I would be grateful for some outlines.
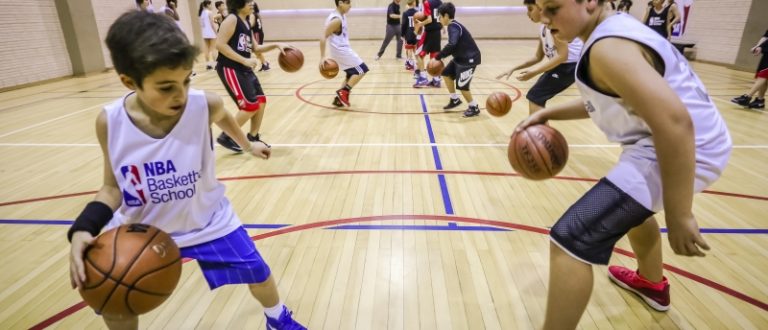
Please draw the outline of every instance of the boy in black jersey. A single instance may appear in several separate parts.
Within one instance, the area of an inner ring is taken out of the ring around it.
[[[401,35],[404,40],[405,44],[406,55],[405,68],[410,71],[415,69],[414,52],[417,42],[416,35],[414,28],[413,16],[418,10],[415,8],[416,0],[407,0],[407,10],[402,14],[401,25]]]
[[[282,52],[288,45],[279,43],[254,46],[253,35],[247,19],[254,11],[251,1],[241,0],[228,0],[226,4],[231,13],[222,21],[216,42],[216,46],[219,52],[216,69],[217,73],[232,99],[238,107],[240,111],[235,115],[235,119],[240,127],[250,120],[250,128],[247,135],[249,141],[262,143],[269,148],[271,146],[262,140],[259,131],[265,111],[267,99],[257,78],[252,69],[259,65],[259,61],[251,56],[252,52],[257,54],[276,49]],[[217,139],[218,143],[227,149],[237,152],[242,152],[242,148],[223,132]]]
[[[451,94],[451,100],[443,109],[448,110],[456,107],[462,103],[456,93],[456,89],[460,90],[462,95],[469,104],[468,109],[463,113],[464,117],[473,117],[479,115],[480,111],[477,102],[474,100],[470,90],[470,83],[477,65],[481,64],[481,53],[471,34],[464,26],[454,19],[455,15],[455,6],[449,2],[445,2],[437,10],[440,22],[443,26],[447,26],[448,34],[448,42],[442,50],[436,55],[435,59],[439,60],[452,54],[453,58],[443,70],[442,74],[446,87]]]
[[[416,31],[422,30],[421,38],[418,42],[417,47],[417,61],[418,67],[416,71],[417,76],[416,83],[412,86],[415,88],[432,87],[439,88],[441,79],[438,77],[433,77],[431,80],[426,77],[424,58],[428,53],[430,58],[434,58],[441,49],[441,24],[438,20],[437,10],[442,3],[442,0],[424,0],[422,4],[423,12],[426,18],[422,21],[416,21],[414,27]]]
[[[751,48],[751,53],[756,56],[760,54],[763,54],[755,74],[755,80],[752,87],[748,93],[734,98],[730,101],[739,105],[753,109],[765,109],[765,95],[768,88],[768,29],[765,33],[758,41],[755,46]],[[751,99],[754,94],[755,96],[754,100]]]

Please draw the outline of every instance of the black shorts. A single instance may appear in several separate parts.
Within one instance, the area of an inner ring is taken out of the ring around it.
[[[568,209],[550,230],[550,239],[557,245],[572,256],[587,263],[607,265],[616,242],[633,228],[643,223],[654,214],[607,179],[603,178]]]
[[[442,72],[442,76],[448,77],[455,81],[455,85],[456,89],[466,91],[470,91],[470,84],[477,65],[465,65],[459,64],[452,60],[451,60]]]
[[[430,31],[426,31],[423,38],[425,38],[422,50],[422,52],[424,55],[436,52],[440,52],[441,48],[441,38],[440,29]]]
[[[230,96],[237,105],[240,110],[250,112],[259,110],[262,103],[266,103],[266,98],[258,79],[252,70],[238,70],[223,65],[219,63],[216,67],[216,71]]]
[[[552,69],[542,74],[537,81],[531,88],[525,97],[531,102],[542,107],[545,106],[547,101],[572,85],[575,80],[575,73],[576,63],[563,63]]]
[[[365,63],[361,63],[360,65],[350,68],[343,70],[346,74],[346,78],[347,80],[353,76],[354,75],[362,75],[369,71],[369,69]]]

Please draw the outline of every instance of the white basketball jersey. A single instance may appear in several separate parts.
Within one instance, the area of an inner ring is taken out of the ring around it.
[[[215,160],[209,121],[209,112],[204,92],[190,89],[186,107],[179,121],[167,136],[157,139],[149,136],[135,126],[129,117],[124,106],[126,96],[105,107],[107,117],[108,135],[107,141],[109,158],[117,182],[124,200],[105,230],[127,223],[143,223],[153,225],[168,233],[180,247],[195,245],[223,237],[238,228],[241,224],[224,194],[225,188],[215,177]]]
[[[329,52],[329,57],[335,60],[339,66],[340,70],[344,70],[361,65],[363,62],[356,52],[352,49],[350,44],[346,16],[341,14],[335,9],[327,18],[324,26],[327,27],[333,19],[339,19],[341,23],[341,33],[339,34],[332,33],[329,37],[326,44]]]
[[[632,108],[621,99],[610,95],[606,95],[594,89],[582,80],[587,68],[583,67],[588,61],[589,50],[595,41],[608,37],[618,37],[634,41],[655,51],[663,61],[664,67],[663,77],[679,97],[689,113],[694,126],[697,190],[702,189],[716,179],[727,163],[732,145],[732,141],[725,123],[702,83],[689,66],[688,62],[674,47],[670,42],[641,23],[635,18],[623,13],[618,13],[607,18],[597,26],[585,43],[583,54],[577,65],[576,74],[576,83],[581,93],[586,109],[594,123],[604,132],[610,141],[620,143],[626,152],[631,151],[634,156],[628,157],[622,156],[622,160],[633,161],[651,160],[656,162],[657,158],[651,131],[643,119],[635,114]],[[635,185],[636,178],[613,171],[609,178],[622,189]],[[655,212],[661,209],[661,186],[649,188],[654,192],[646,206]],[[675,141],[656,141],[660,143],[675,143]],[[637,198],[632,191],[624,191]],[[659,108],[666,105],[658,103]]]
[[[540,34],[539,34],[544,54],[549,60],[557,55],[557,50],[555,45],[554,38],[551,33],[550,29],[546,27],[543,23],[540,28]],[[567,60],[563,63],[576,63],[580,56],[583,44],[581,40],[576,37],[573,41],[568,44],[568,55]]]

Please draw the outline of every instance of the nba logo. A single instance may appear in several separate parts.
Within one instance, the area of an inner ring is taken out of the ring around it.
[[[146,204],[146,200],[144,194],[140,175],[137,166],[133,165],[121,166],[121,173],[126,182],[126,184],[123,190],[123,195],[126,206],[137,207]]]

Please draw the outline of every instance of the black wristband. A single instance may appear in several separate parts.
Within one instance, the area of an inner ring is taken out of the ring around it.
[[[79,231],[87,231],[94,237],[98,235],[101,230],[113,217],[113,210],[107,205],[101,202],[95,201],[88,203],[68,231],[67,235],[68,241],[71,241],[74,232]]]

